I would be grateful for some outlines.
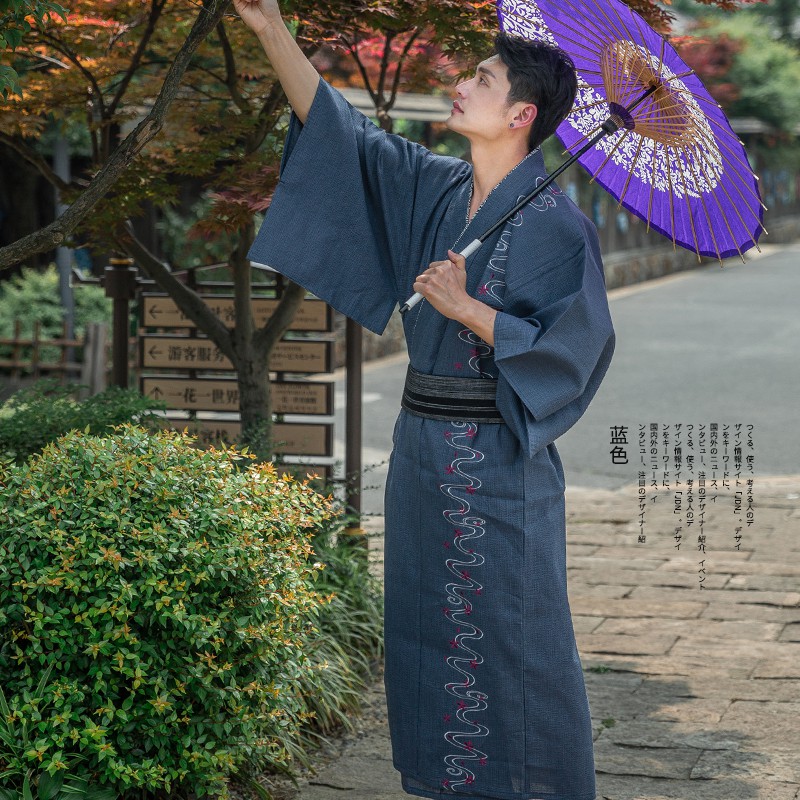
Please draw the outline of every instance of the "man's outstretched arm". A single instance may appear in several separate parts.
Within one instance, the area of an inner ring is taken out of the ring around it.
[[[300,49],[284,23],[276,0],[234,0],[234,6],[242,19],[257,35],[296,115],[304,124],[312,104],[319,84],[320,75]]]

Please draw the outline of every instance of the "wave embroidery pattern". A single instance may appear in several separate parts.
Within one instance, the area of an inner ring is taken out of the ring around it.
[[[446,773],[451,777],[441,780],[443,788],[452,790],[461,785],[472,785],[475,781],[475,772],[471,767],[486,765],[488,755],[476,747],[475,738],[488,736],[489,728],[465,715],[486,710],[488,697],[485,693],[472,688],[476,683],[476,669],[485,662],[483,656],[470,645],[483,638],[483,632],[471,619],[473,604],[467,595],[480,596],[483,587],[468,570],[483,564],[486,559],[470,545],[485,534],[485,520],[471,514],[471,506],[468,498],[480,488],[481,481],[463,471],[463,464],[480,463],[484,458],[484,454],[470,446],[479,428],[475,423],[453,421],[445,437],[456,452],[446,472],[457,482],[441,484],[440,490],[456,503],[456,507],[443,512],[446,519],[454,528],[453,545],[460,555],[446,560],[447,569],[459,580],[446,584],[448,606],[444,608],[445,615],[457,628],[449,646],[459,654],[446,656],[447,663],[461,676],[460,680],[446,683],[444,689],[457,699],[455,717],[468,729],[448,730],[444,735],[445,740],[460,752],[445,755]],[[445,721],[450,721],[451,715],[445,713]]]
[[[495,301],[499,310],[503,309],[504,299],[507,254],[510,246],[512,231],[513,227],[520,227],[524,221],[522,211],[518,211],[508,222],[499,239],[489,263],[490,277],[479,289],[479,294],[485,303],[490,299]],[[537,211],[543,212],[557,205],[557,198],[563,194],[562,190],[553,183],[545,191],[527,204]],[[461,331],[460,337],[463,341],[476,342],[469,335],[471,331]],[[482,376],[485,375],[471,359],[470,366]],[[537,187],[545,180],[542,176],[536,179]],[[521,201],[525,195],[518,195],[517,202]]]
[[[507,253],[510,244],[511,232],[511,226],[518,226],[521,222],[521,216],[518,212],[501,234],[488,266],[491,271],[489,280],[481,286],[479,291],[485,301],[490,299],[495,301],[501,309],[503,305],[502,291],[505,287],[505,281]]]
[[[489,262],[490,277],[484,284],[479,287],[478,294],[483,303],[493,299],[500,311],[503,306],[503,293],[506,284],[505,280],[507,255],[510,244],[512,228],[522,224],[522,213],[518,213],[509,221],[500,236]],[[464,329],[459,332],[458,336],[461,341],[471,345],[470,352],[469,367],[483,378],[495,378],[493,374],[482,369],[481,360],[486,358],[493,352],[493,348],[470,329]]]

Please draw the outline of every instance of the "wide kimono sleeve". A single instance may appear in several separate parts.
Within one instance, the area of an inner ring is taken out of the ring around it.
[[[292,112],[283,154],[279,181],[269,208],[248,255],[250,260],[270,266],[373,332],[382,333],[400,296],[402,286],[407,288],[421,269],[411,256],[411,246],[455,180],[470,168],[463,160],[431,154],[427,148],[380,129],[344,99],[340,93],[321,78],[304,125]]]
[[[576,209],[574,213],[556,215],[547,221],[545,238],[519,242],[510,254],[504,308],[496,317],[494,329],[495,360],[499,371],[497,393],[497,408],[531,458],[576,423],[594,396],[610,364],[615,342],[596,231],[590,222]]]

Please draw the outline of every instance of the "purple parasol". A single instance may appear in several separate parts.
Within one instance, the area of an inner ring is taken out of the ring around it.
[[[572,155],[527,196],[460,253],[467,258],[494,232],[576,161],[623,206],[673,242],[700,255],[724,259],[754,248],[762,231],[764,206],[742,142],[737,138],[721,109],[677,52],[636,13],[620,0],[496,0],[500,27],[507,33],[557,45],[571,56],[577,70],[578,90],[573,110],[555,132]],[[404,314],[423,298],[418,291],[399,310]]]
[[[593,178],[626,208],[676,244],[702,255],[720,259],[741,254],[755,245],[763,229],[763,209],[757,183],[742,145],[720,107],[673,48],[635,12],[619,0],[497,0],[499,26],[507,33],[556,44],[572,57],[578,76],[578,92],[573,110],[556,131],[566,148],[573,153],[595,140],[577,159]]]

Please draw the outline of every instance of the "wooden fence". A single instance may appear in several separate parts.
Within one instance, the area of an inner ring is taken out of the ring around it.
[[[69,382],[84,384],[87,388],[81,391],[81,399],[99,393],[106,387],[110,363],[111,344],[108,340],[106,323],[90,323],[83,339],[68,339],[66,322],[62,328],[62,335],[54,339],[42,338],[40,321],[34,323],[32,337],[23,337],[21,333],[22,323],[15,319],[14,334],[11,338],[0,338],[0,350],[6,351],[10,349],[10,357],[0,357],[0,375],[6,378],[10,389],[14,390],[46,376],[56,376],[62,385]],[[58,358],[43,361],[43,352],[58,350]]]

